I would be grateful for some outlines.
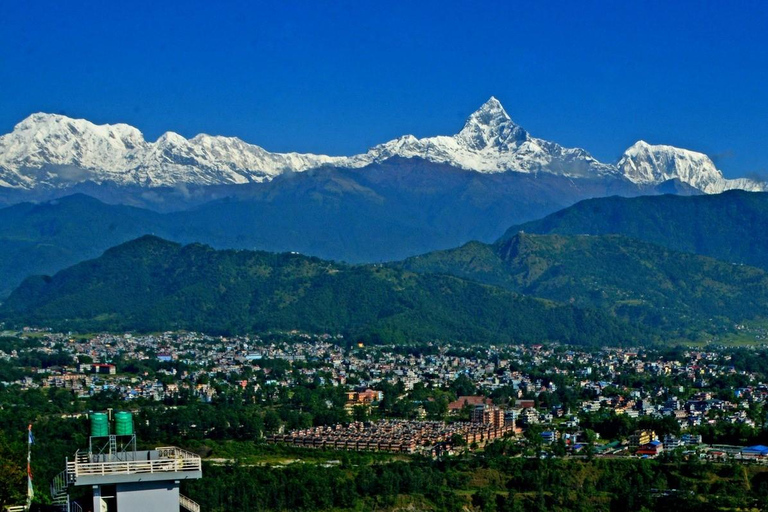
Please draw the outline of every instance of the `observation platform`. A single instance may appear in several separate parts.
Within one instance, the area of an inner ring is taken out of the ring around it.
[[[202,462],[200,456],[177,447],[159,447],[152,450],[146,450],[107,454],[91,454],[79,451],[75,455],[75,460],[66,462],[65,476],[68,485],[87,486],[160,481],[175,481],[202,478]]]

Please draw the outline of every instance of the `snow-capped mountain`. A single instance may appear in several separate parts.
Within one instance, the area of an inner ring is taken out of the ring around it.
[[[369,152],[356,158],[366,161],[380,161],[394,156],[405,157],[418,157],[432,162],[448,164],[459,168],[481,172],[500,172],[511,171],[531,173],[546,172],[571,177],[592,177],[617,174],[616,168],[599,162],[584,150],[564,148],[558,144],[533,137],[521,127],[513,122],[498,100],[492,97],[469,117],[461,131],[453,136],[440,136],[418,139],[409,135],[372,148]]]
[[[234,137],[211,136],[203,134],[187,139],[172,132],[165,133],[155,142],[147,142],[139,130],[126,124],[96,125],[88,121],[50,114],[34,114],[15,126],[12,132],[0,137],[0,187],[26,190],[67,187],[82,182],[105,183],[145,187],[236,184],[266,181],[286,172],[299,172],[324,166],[359,168],[394,157],[417,158],[462,169],[484,173],[516,172],[527,173],[547,173],[570,178],[625,178],[639,185],[655,185],[671,179],[677,179],[707,193],[713,193],[732,188],[763,190],[763,185],[749,180],[726,180],[706,155],[667,146],[652,146],[640,141],[628,150],[617,165],[603,164],[582,149],[565,148],[555,143],[533,137],[513,121],[496,98],[492,97],[468,118],[462,130],[456,135],[419,138],[408,135],[374,147],[365,153],[348,157],[292,153],[273,153]]]
[[[0,137],[0,185],[24,188],[65,186],[82,181],[111,182],[121,185],[164,186],[186,183],[203,185],[244,183],[265,180],[287,171],[300,171],[340,160],[325,156],[271,153],[258,146],[248,144],[237,138],[199,135],[189,140],[172,132],[164,133],[155,143],[147,142],[139,130],[125,124],[107,125],[96,125],[87,121],[50,114],[34,114],[17,125],[11,133]]]
[[[705,154],[666,145],[651,145],[643,141],[639,141],[627,149],[616,166],[626,178],[637,184],[656,184],[673,179],[677,179],[690,185],[697,189],[709,194],[719,193],[726,190],[737,189],[752,191],[759,191],[766,190],[765,184],[747,179],[725,179],[721,171],[717,169],[713,161]]]

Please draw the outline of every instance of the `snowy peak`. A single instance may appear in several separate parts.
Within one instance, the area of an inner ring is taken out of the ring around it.
[[[519,126],[514,123],[501,104],[495,97],[492,97],[468,118],[463,128],[456,137],[469,147],[475,150],[480,150],[490,147],[494,147],[503,150],[509,149],[509,145],[520,143],[528,138],[527,132]]]
[[[742,188],[748,190],[756,191],[766,189],[762,184],[745,179],[733,180],[725,179],[721,171],[717,169],[713,161],[706,154],[666,145],[653,145],[641,140],[626,150],[617,165],[618,169],[626,178],[635,183],[643,185],[654,185],[670,180],[676,179],[706,193],[718,193],[735,188]]]
[[[96,125],[86,120],[69,118],[61,115],[38,113],[30,116],[15,126],[14,130],[10,135],[16,135],[17,140],[26,142],[32,145],[48,145],[51,150],[76,140],[84,147],[97,142],[104,142],[110,147],[130,150],[144,145],[145,141],[141,132],[137,129],[126,124],[102,125]]]
[[[677,178],[689,183],[695,182],[712,182],[723,179],[722,173],[715,166],[711,159],[704,154],[665,145],[653,145],[641,140],[626,150],[618,164],[624,175],[633,182],[642,184],[655,183]]]
[[[8,186],[19,188],[32,188],[52,182],[68,184],[86,179],[88,175],[82,169],[100,168],[106,173],[110,173],[121,167],[126,158],[133,158],[136,153],[144,150],[147,145],[140,131],[126,124],[104,125],[99,126],[83,119],[72,119],[61,115],[37,113],[30,116],[18,124],[10,134],[0,137],[0,180]],[[29,172],[38,169],[48,169],[40,172]]]
[[[36,113],[18,123],[12,132],[0,137],[0,186],[22,189],[63,188],[84,181],[148,187],[173,186],[181,184],[210,185],[235,184],[266,181],[286,172],[299,172],[327,165],[352,169],[393,158],[417,158],[475,172],[488,173],[512,172],[553,174],[570,178],[600,179],[605,178],[627,179],[639,185],[654,185],[675,179],[708,193],[715,193],[734,188],[765,191],[765,186],[747,179],[727,180],[706,155],[669,146],[656,146],[640,141],[627,150],[617,165],[602,164],[583,149],[563,147],[554,142],[534,137],[514,122],[497,99],[492,97],[468,117],[462,128],[456,135],[419,138],[407,135],[373,147],[367,153],[346,157],[291,153],[273,153],[237,138],[201,134],[189,139],[173,132],[166,132],[154,142],[147,142],[139,130],[126,124],[97,125],[85,120],[52,114]]]
[[[0,137],[0,186],[26,189],[65,187],[77,182],[90,181],[97,183],[110,182],[120,185],[169,186],[180,184],[212,185],[217,184],[234,184],[265,180],[287,171],[299,171],[334,163],[337,159],[320,155],[274,154],[236,138],[199,135],[189,140],[175,132],[166,132],[154,142],[147,142],[139,130],[126,124],[97,125],[85,120],[69,118],[61,115],[37,113],[30,116],[16,125],[12,132]]]
[[[394,156],[410,158],[416,157],[432,162],[446,164],[463,169],[487,173],[494,173],[512,171],[526,173],[542,172],[571,177],[598,177],[616,173],[615,167],[600,163],[584,150],[564,148],[556,143],[532,137],[521,127],[514,123],[497,98],[492,97],[470,116],[459,133],[453,136],[438,136],[419,139],[412,136],[402,137],[375,147],[364,155],[353,157],[354,161],[381,161]]]

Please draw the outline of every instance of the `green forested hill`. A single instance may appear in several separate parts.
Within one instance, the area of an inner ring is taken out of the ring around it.
[[[685,197],[668,195],[630,198],[613,197],[585,200],[541,219],[511,227],[501,239],[509,239],[521,231],[528,233],[573,235],[582,234],[600,235],[619,234],[679,251],[687,252],[709,256],[726,261],[746,264],[768,269],[768,193],[730,191],[721,194]]]
[[[300,329],[318,332],[337,332],[374,341],[455,340],[509,342],[557,341],[584,344],[610,344],[651,341],[652,335],[604,313],[520,296],[508,291],[448,276],[424,275],[384,266],[350,266],[294,254],[276,254],[247,251],[217,251],[200,244],[183,246],[153,237],[144,237],[106,251],[102,257],[75,265],[50,277],[31,277],[13,292],[0,311],[5,321],[79,330],[110,329],[148,330],[187,329],[226,333],[239,333],[272,329]]]
[[[715,332],[732,328],[734,323],[763,316],[768,312],[768,274],[761,269],[719,261],[711,258],[673,251],[665,248],[617,235],[590,236],[535,235],[521,233],[491,245],[472,242],[454,250],[440,251],[406,260],[398,267],[416,272],[447,274],[503,287],[512,291],[588,308],[601,308],[627,320],[693,337],[697,331]]]
[[[221,249],[245,249],[278,252],[294,251],[327,259],[359,263],[396,260],[438,249],[453,247],[474,239],[490,242],[498,238],[508,226],[547,215],[582,198],[618,194],[656,193],[656,188],[638,188],[626,180],[582,179],[576,184],[568,178],[544,174],[536,176],[520,173],[476,173],[415,159],[394,158],[359,170],[324,168],[302,173],[289,173],[268,182],[226,186],[130,189],[91,184],[81,190],[93,197],[80,193],[43,202],[17,204],[0,210],[0,301],[29,275],[53,273],[79,262],[96,257],[108,248],[148,234],[183,243],[201,242]],[[154,205],[165,213],[122,205]],[[0,189],[0,205],[5,193]]]

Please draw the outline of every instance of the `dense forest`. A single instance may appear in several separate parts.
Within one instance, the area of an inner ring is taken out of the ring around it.
[[[417,459],[407,462],[381,463],[361,466],[349,463],[331,467],[299,465],[269,469],[236,465],[205,467],[210,480],[192,482],[186,487],[208,511],[220,512],[232,510],[255,511],[259,510],[406,509],[446,511],[476,510],[484,512],[533,511],[625,512],[642,511],[713,511],[737,508],[762,508],[768,505],[768,472],[766,468],[707,464],[694,461],[606,460],[589,461],[506,457],[504,441],[491,445],[483,454],[440,460]]]
[[[456,249],[435,252],[409,259],[395,266],[413,271],[446,274],[498,286],[519,293],[572,304],[578,307],[602,309],[620,318],[652,328],[662,328],[667,335],[694,339],[697,332],[717,333],[732,329],[734,324],[763,317],[768,309],[768,274],[762,269],[730,263],[692,254],[673,251],[659,246],[617,235],[537,235],[518,233],[512,237],[490,245],[473,242]]]
[[[768,230],[768,194],[734,190],[720,194],[685,197],[672,195],[648,196],[632,198],[612,197],[585,200],[538,220],[514,226],[508,229],[502,240],[511,238],[521,231],[526,233],[574,235],[583,234],[596,235],[617,234],[651,243],[674,250],[709,256],[725,261],[768,269],[768,240],[764,235]]]
[[[552,341],[576,344],[617,345],[651,340],[653,333],[605,313],[518,295],[506,290],[448,276],[422,275],[381,265],[355,266],[339,264],[295,254],[276,254],[248,251],[217,251],[201,244],[182,245],[147,236],[106,251],[102,257],[73,266],[51,277],[29,277],[0,308],[1,317],[12,324],[34,324],[70,330],[138,330],[149,331],[187,329],[216,333],[256,332],[271,329],[299,329],[315,332],[339,333],[369,342],[392,342],[450,340],[478,342],[539,342]]]

